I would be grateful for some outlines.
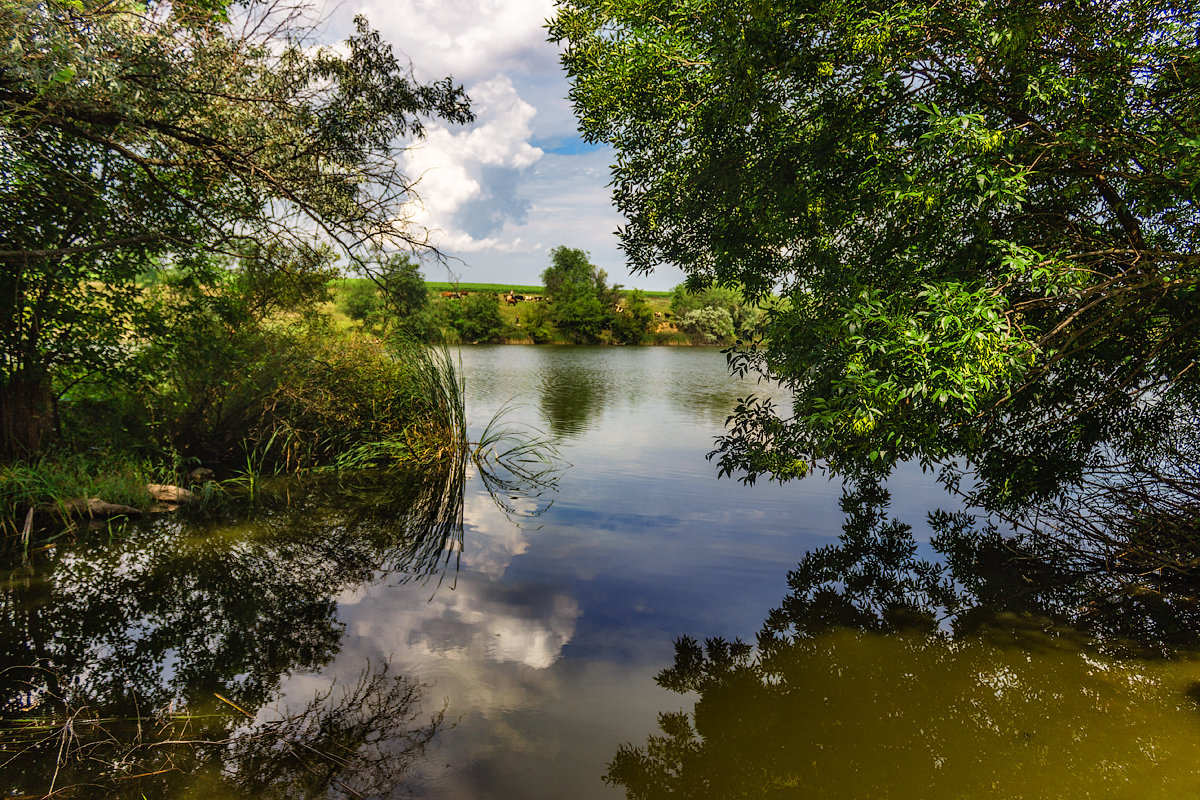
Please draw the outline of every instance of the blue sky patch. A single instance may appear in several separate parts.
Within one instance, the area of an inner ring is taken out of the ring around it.
[[[535,139],[530,142],[532,146],[537,147],[549,154],[564,155],[578,155],[590,153],[603,149],[606,145],[589,143],[578,136],[570,139],[552,138]]]

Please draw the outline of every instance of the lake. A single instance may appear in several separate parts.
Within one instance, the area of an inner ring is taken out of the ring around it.
[[[161,740],[112,765],[125,796],[413,796],[425,798],[621,798],[627,787],[643,796],[746,797],[1145,797],[1195,795],[1200,784],[1200,669],[1192,658],[1136,658],[1029,619],[953,637],[946,630],[886,634],[838,627],[796,638],[760,663],[685,642],[676,661],[679,637],[751,641],[789,591],[788,574],[809,551],[835,542],[842,526],[841,486],[817,476],[784,486],[720,479],[706,457],[736,399],[752,391],[787,402],[778,389],[727,377],[721,352],[705,348],[476,347],[461,349],[470,432],[477,439],[492,416],[508,406],[510,420],[538,427],[557,445],[562,466],[555,490],[536,498],[514,492],[495,497],[471,467],[456,510],[417,480],[382,491],[368,483],[279,490],[254,513],[191,523],[163,518],[111,538],[94,532],[5,577],[5,715],[25,715],[48,697],[75,696],[74,707],[108,708],[106,733],[57,730],[8,737],[6,753],[34,740],[42,744],[0,768],[17,796],[71,783],[72,771],[54,766],[63,747],[98,757],[112,752],[111,734]],[[891,480],[892,512],[912,523],[922,540],[925,512],[948,501],[932,479],[906,467]],[[201,757],[162,741],[215,741]],[[367,769],[353,769],[357,752],[375,752]]]

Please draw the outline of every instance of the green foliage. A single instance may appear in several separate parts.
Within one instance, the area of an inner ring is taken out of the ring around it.
[[[686,312],[676,323],[679,330],[688,336],[690,342],[711,345],[730,343],[734,335],[734,324],[730,313],[724,308],[708,306]]]
[[[671,297],[671,311],[679,321],[679,328],[700,344],[732,344],[735,338],[750,340],[756,335],[763,314],[754,303],[746,302],[741,290],[731,287],[708,287],[698,291],[689,291],[686,285],[678,285]],[[703,311],[703,309],[712,309],[726,314],[704,314],[687,321],[690,313]],[[728,316],[728,326],[723,320]]]
[[[173,281],[147,291],[147,298],[164,322],[153,341],[128,349],[129,368],[116,381],[112,375],[81,376],[58,406],[64,443],[78,450],[109,447],[138,452],[170,452],[214,468],[251,464],[252,471],[282,469],[293,470],[337,462],[342,452],[368,444],[396,442],[395,455],[423,459],[440,446],[433,442],[445,433],[443,404],[424,393],[427,387],[419,379],[430,356],[426,347],[390,345],[364,331],[338,331],[329,319],[311,314],[262,319],[256,316],[254,297],[244,294],[239,272],[231,272],[220,282],[190,290]]]
[[[451,300],[443,304],[443,311],[445,322],[458,336],[461,341],[472,343],[485,343],[496,342],[501,339],[505,326],[500,313],[498,296],[490,293],[474,292],[464,298]]]
[[[232,330],[213,319],[208,329],[196,328],[194,339],[177,341],[172,349],[147,351],[146,374],[156,380],[147,386],[146,403],[156,421],[151,432],[161,442],[205,463],[235,463],[248,446],[255,454],[255,463],[295,469],[333,462],[344,450],[386,440],[406,443],[405,455],[417,454],[412,438],[433,419],[425,418],[429,398],[421,396],[413,382],[414,358],[398,358],[377,340],[352,332],[339,332],[325,325],[289,328],[241,326]]]
[[[723,471],[788,477],[796,459],[850,473],[886,468],[898,459],[970,456],[995,507],[1049,495],[1113,454],[1109,446],[1152,428],[1157,405],[1196,396],[1200,306],[1200,181],[1200,62],[1194,57],[1197,4],[1139,0],[1126,4],[1024,5],[988,1],[968,8],[922,3],[791,5],[779,2],[701,2],[672,7],[626,1],[560,0],[550,36],[562,44],[575,107],[586,138],[615,146],[614,200],[628,221],[622,243],[635,270],[669,262],[687,271],[691,286],[740,285],[752,300],[781,290],[786,300],[769,313],[764,346],[735,356],[734,367],[781,378],[795,395],[791,410],[744,403],[719,450]]]
[[[640,344],[647,339],[650,329],[654,322],[654,313],[646,302],[643,293],[638,290],[634,290],[627,295],[622,302],[621,311],[614,315],[611,325],[614,338],[623,343],[634,345]]]
[[[378,288],[370,281],[355,281],[347,283],[339,299],[339,307],[350,319],[365,325],[377,321],[383,306]]]
[[[151,499],[145,488],[147,483],[168,483],[176,480],[172,463],[156,464],[149,459],[138,460],[119,454],[92,452],[86,454],[44,453],[34,460],[18,460],[0,466],[0,540],[21,534],[25,515],[30,508],[45,508],[51,513],[66,501],[79,498],[99,497],[111,503],[141,508],[149,505]]]
[[[534,303],[523,310],[524,318],[523,328],[525,332],[535,344],[545,344],[551,342],[554,337],[552,313],[550,307],[545,303]]]
[[[463,122],[471,118],[463,91],[449,81],[420,85],[360,17],[352,36],[339,48],[318,48],[306,39],[305,8],[251,2],[230,22],[222,4],[171,3],[141,15],[105,2],[49,2],[0,4],[0,28],[6,32],[0,59],[0,157],[6,165],[0,178],[0,455],[37,450],[54,431],[54,400],[71,375],[108,372],[128,366],[126,341],[154,339],[164,323],[142,299],[137,277],[169,268],[185,290],[215,283],[234,264],[241,272],[244,295],[261,301],[257,315],[307,302],[332,276],[332,247],[353,263],[363,263],[381,240],[423,246],[425,233],[409,226],[400,206],[412,198],[412,181],[399,171],[394,142],[422,135],[424,118]]]
[[[568,339],[577,344],[593,344],[600,341],[602,331],[610,319],[610,312],[593,292],[583,287],[574,287],[572,292],[562,294],[554,303],[553,313],[556,326]]]
[[[428,309],[429,299],[424,280],[417,263],[406,253],[396,253],[380,265],[377,271],[372,271],[372,276],[380,284],[387,309],[401,327],[411,326],[414,320]]]
[[[602,331],[611,325],[613,312],[618,296],[617,287],[607,287],[607,273],[589,262],[587,253],[581,250],[560,246],[551,251],[551,264],[542,274],[547,299],[553,304],[553,318],[558,330],[575,343],[595,343],[600,341]]]

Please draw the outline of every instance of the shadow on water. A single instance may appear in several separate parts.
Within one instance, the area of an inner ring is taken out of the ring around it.
[[[1179,624],[1197,613],[1194,592],[1147,603],[1141,597],[1107,595],[1096,574],[1073,572],[1021,537],[1004,537],[963,515],[931,514],[938,562],[921,559],[910,526],[888,516],[889,496],[879,486],[849,486],[841,504],[846,518],[839,544],[809,552],[788,575],[789,592],[763,623],[755,643],[678,638],[674,664],[656,677],[661,688],[698,697],[692,712],[660,713],[658,730],[641,746],[623,745],[609,764],[605,781],[624,788],[629,798],[954,797],[1189,797],[1200,782],[1200,710],[1195,649],[1200,629]]]
[[[551,501],[560,465],[550,445],[503,421],[501,414],[479,439],[432,466],[308,476],[271,482],[201,518],[163,517],[127,528],[116,538],[83,534],[0,574],[0,773],[13,796],[166,798],[194,792],[217,798],[367,796],[397,787],[442,727],[441,710],[426,708],[425,687],[417,675],[391,675],[386,664],[368,665],[355,686],[335,686],[300,710],[271,710],[285,677],[327,666],[340,651],[344,629],[337,615],[339,596],[383,575],[391,582],[453,578],[463,546],[463,508],[469,468],[476,469],[499,506],[509,515],[537,514]]]

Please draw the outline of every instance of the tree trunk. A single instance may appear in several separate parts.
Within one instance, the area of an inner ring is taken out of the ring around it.
[[[0,388],[0,459],[9,459],[33,454],[49,441],[54,431],[54,415],[51,391],[48,381],[17,374]]]

